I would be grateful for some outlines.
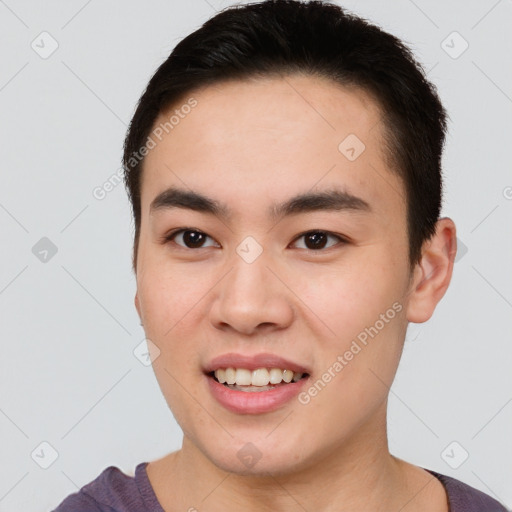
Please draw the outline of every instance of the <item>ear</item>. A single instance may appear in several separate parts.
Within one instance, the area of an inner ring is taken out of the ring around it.
[[[141,323],[142,321],[141,312],[139,299],[138,296],[138,291],[137,289],[134,300],[135,307],[141,320]],[[142,323],[140,324],[142,325]]]
[[[426,241],[422,249],[422,256],[420,262],[416,265],[409,293],[409,299],[407,307],[407,320],[416,323],[426,322],[432,315],[438,303],[444,295],[450,283],[453,271],[453,267],[457,248],[455,223],[449,218],[445,217],[438,220],[435,233],[430,240]]]

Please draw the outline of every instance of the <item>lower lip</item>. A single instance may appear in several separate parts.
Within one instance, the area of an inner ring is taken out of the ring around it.
[[[247,392],[231,389],[220,383],[212,377],[207,375],[208,384],[211,392],[217,401],[227,409],[233,412],[241,414],[259,414],[273,411],[278,409],[298,395],[301,389],[304,385],[307,377],[302,379],[297,382],[292,382],[288,384],[279,385],[272,389],[266,391],[252,392]]]

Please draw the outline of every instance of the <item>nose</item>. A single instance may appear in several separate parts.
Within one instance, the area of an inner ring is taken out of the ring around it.
[[[283,272],[265,256],[265,250],[256,260],[249,263],[236,253],[232,259],[232,266],[231,270],[218,285],[216,299],[212,304],[210,315],[211,323],[217,328],[225,331],[232,330],[245,335],[252,335],[258,331],[265,332],[285,328],[292,323],[294,315],[294,309],[292,305],[293,293],[287,285],[287,279]]]

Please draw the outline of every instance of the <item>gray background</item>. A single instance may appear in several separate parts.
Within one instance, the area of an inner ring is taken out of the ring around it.
[[[0,510],[45,511],[114,464],[131,476],[137,463],[155,459],[181,446],[181,432],[168,409],[153,374],[133,353],[141,350],[144,334],[134,307],[135,280],[130,267],[132,223],[123,184],[117,186],[100,201],[92,193],[119,170],[123,137],[137,101],[151,75],[179,40],[220,9],[232,3],[213,0],[167,1],[28,1],[0,0],[0,66],[1,150],[0,226],[2,243],[0,275],[1,346],[0,369]],[[341,4],[407,41],[433,80],[452,119],[444,161],[446,194],[443,213],[456,221],[461,248],[451,286],[429,323],[411,325],[398,375],[390,395],[389,434],[391,452],[403,459],[460,479],[512,506],[512,339],[511,332],[512,180],[510,149],[512,128],[511,1],[345,1]],[[59,251],[53,255],[47,240],[46,236]],[[53,42],[57,40],[58,50],[49,55]]]

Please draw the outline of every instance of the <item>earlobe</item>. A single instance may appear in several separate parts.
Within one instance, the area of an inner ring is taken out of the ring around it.
[[[454,223],[451,219],[446,217],[439,220],[436,225],[436,232],[430,240],[426,241],[422,250],[422,258],[415,268],[414,275],[410,289],[407,310],[407,320],[416,323],[426,322],[432,315],[436,306],[444,295],[451,281],[456,250],[456,228]]]

